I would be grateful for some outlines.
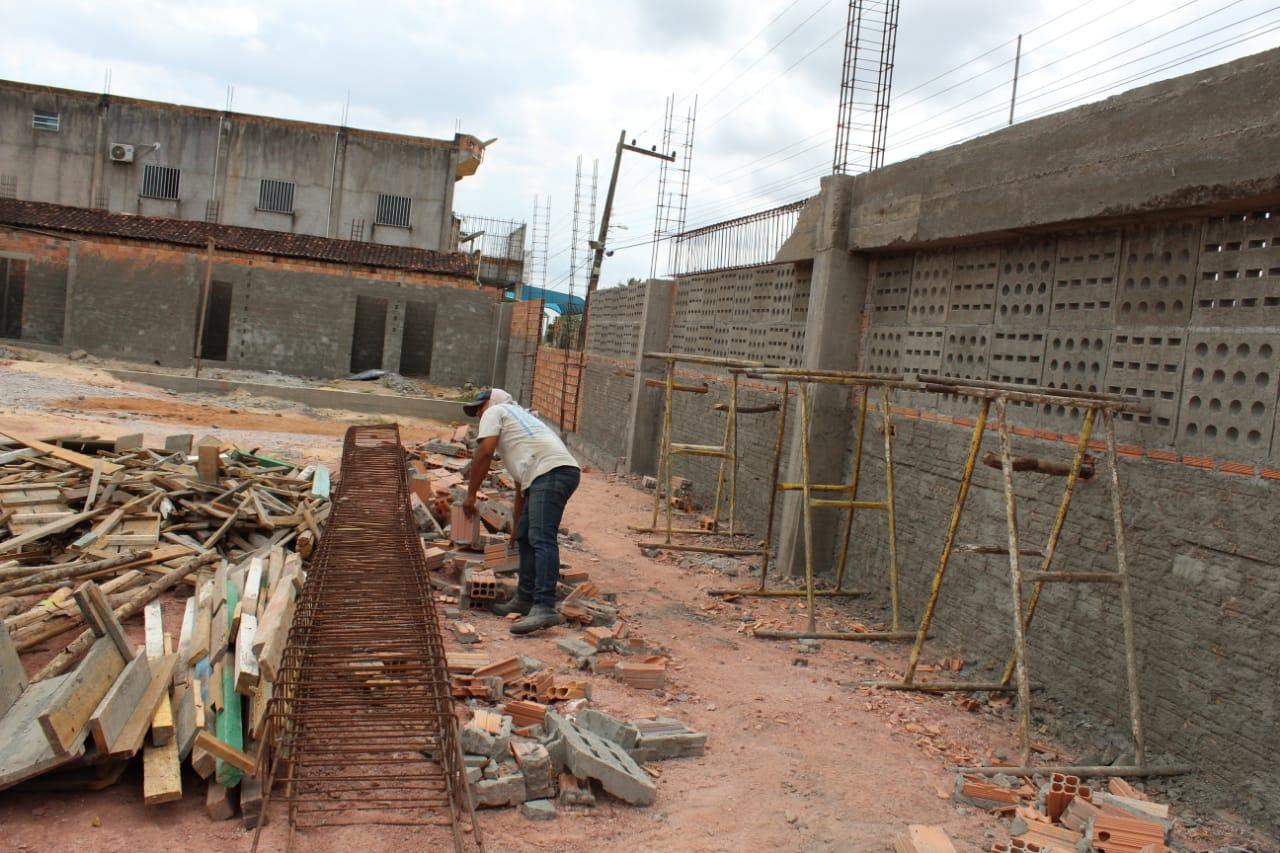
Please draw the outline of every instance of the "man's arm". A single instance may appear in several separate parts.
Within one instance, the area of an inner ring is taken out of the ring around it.
[[[473,456],[470,471],[468,492],[462,508],[468,517],[475,515],[476,511],[476,498],[479,490],[490,470],[492,460],[498,444],[498,435],[478,440],[476,451]]]

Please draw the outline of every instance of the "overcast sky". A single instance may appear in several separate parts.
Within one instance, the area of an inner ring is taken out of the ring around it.
[[[566,290],[576,156],[583,155],[588,187],[592,160],[600,158],[601,204],[619,130],[645,145],[660,143],[664,98],[674,92],[681,120],[696,93],[699,101],[687,224],[696,227],[816,193],[818,177],[831,168],[847,0],[487,0],[342,3],[319,0],[69,2],[0,1],[5,37],[0,78],[99,91],[110,68],[112,93],[221,109],[233,84],[235,111],[337,123],[349,94],[351,126],[450,138],[456,130],[497,139],[478,174],[459,183],[455,204],[458,213],[530,220],[535,195],[551,199],[548,284]],[[1255,0],[902,0],[886,161],[893,162],[997,129],[1006,123],[1016,35],[1024,33],[1017,116],[1021,120],[1280,45],[1280,5]],[[653,229],[657,161],[628,154],[619,185],[613,241],[620,251],[604,265],[603,286],[649,273],[650,249],[645,243]]]

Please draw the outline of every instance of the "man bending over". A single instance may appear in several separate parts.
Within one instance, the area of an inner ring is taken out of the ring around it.
[[[523,616],[510,627],[511,634],[526,634],[564,622],[555,607],[560,564],[558,533],[565,506],[580,482],[580,466],[552,430],[538,418],[515,403],[508,392],[498,388],[480,392],[475,401],[463,407],[468,416],[480,418],[477,449],[471,464],[468,493],[462,508],[469,517],[476,513],[476,496],[490,469],[494,453],[499,452],[516,484],[513,517],[519,552],[518,588],[515,598],[492,609],[500,617],[516,612]]]

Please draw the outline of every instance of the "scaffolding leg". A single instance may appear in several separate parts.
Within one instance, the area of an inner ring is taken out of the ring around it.
[[[659,457],[657,466],[650,528],[656,533],[658,529],[659,511],[662,494],[661,484],[665,481],[665,471],[669,460],[670,424],[669,408],[671,401],[671,391],[673,383],[674,362],[668,361],[665,382],[665,398],[666,402],[663,415],[663,427],[659,449]]]
[[[1111,480],[1110,487],[1114,526],[1117,569],[1121,579],[1120,589],[1127,677],[1133,743],[1136,765],[1145,766],[1145,747],[1141,713],[1130,577],[1128,570],[1121,490],[1118,466],[1113,412],[1107,411],[1102,414],[1106,440],[1106,450]]]
[[[856,501],[859,484],[869,389],[863,387],[859,392],[859,412],[854,443],[854,459],[850,485],[848,489],[848,501]],[[845,519],[841,548],[839,554],[835,584],[836,589],[842,589],[847,562],[852,528],[856,509],[851,506]]]
[[[726,447],[730,454],[729,513],[729,535],[733,536],[736,531],[736,501],[738,481],[738,446],[737,423],[739,388],[739,376],[736,372],[731,377],[731,395],[728,414],[730,434]]]
[[[1048,572],[1052,564],[1083,463],[1088,443],[1092,434],[1097,408],[1091,406],[1086,413],[1084,422],[1078,438],[1071,468],[1067,477],[1058,511],[1046,545],[1040,571]],[[1024,632],[1029,632],[1044,585],[1044,581],[1037,581],[1033,586],[1025,617]],[[1015,654],[1011,652],[1000,682],[1007,685],[1012,678],[1016,663]]]
[[[891,608],[891,627],[893,632],[900,632],[899,570],[897,552],[894,478],[893,445],[893,425],[891,415],[891,388],[882,386],[880,406],[882,425],[884,436],[884,458],[885,468],[887,528],[889,555],[889,569]]]
[[[672,475],[673,461],[671,452],[672,438],[671,429],[674,387],[675,365],[674,359],[669,359],[668,364],[665,392],[664,427],[664,438],[663,455],[666,460],[664,490],[663,498],[665,503],[666,527],[666,543],[672,543]]]
[[[781,456],[785,438],[789,392],[789,382],[783,381],[779,416],[774,448],[774,454],[764,542],[762,553],[761,574],[759,589],[762,593],[766,589],[777,496],[779,479]]]
[[[810,458],[809,454],[810,444],[809,430],[810,424],[810,414],[808,384],[800,383],[800,401],[803,499],[802,509],[808,618],[808,632],[812,633],[816,631],[816,617],[814,595],[813,551]]]
[[[903,685],[909,687],[913,684],[914,676],[920,660],[922,649],[934,615],[943,579],[953,550],[958,529],[968,495],[985,428],[991,400],[984,397],[972,433],[970,446],[939,561],[932,583],[929,598],[916,633],[916,639],[912,649],[907,669],[904,675]]]
[[[1019,710],[1019,729],[1022,765],[1030,765],[1030,716],[1031,694],[1027,670],[1025,633],[1023,629],[1022,598],[1022,578],[1020,564],[1019,541],[1011,446],[1007,415],[1007,398],[1001,397],[996,400],[1000,442],[1000,448],[1004,488],[1009,549],[1010,577],[1013,599],[1013,620],[1016,661],[1016,674]]]

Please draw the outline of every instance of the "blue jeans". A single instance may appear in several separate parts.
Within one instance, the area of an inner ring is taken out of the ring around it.
[[[571,466],[561,466],[536,478],[526,490],[523,511],[517,522],[516,532],[519,551],[518,599],[554,608],[560,565],[558,533],[565,506],[580,483],[580,470]]]

